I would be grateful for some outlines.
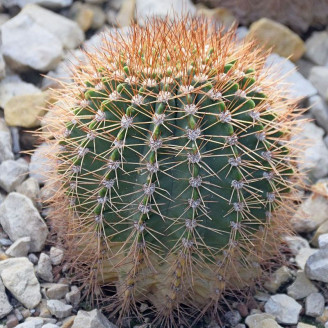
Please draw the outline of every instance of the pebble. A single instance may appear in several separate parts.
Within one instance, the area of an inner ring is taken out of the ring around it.
[[[305,273],[308,278],[312,280],[316,280],[328,283],[328,249],[320,249],[308,258],[305,268]]]
[[[261,19],[251,24],[249,32],[249,36],[256,39],[259,44],[267,49],[272,48],[274,52],[281,56],[291,58],[292,61],[296,61],[304,54],[305,50],[305,45],[301,38],[287,27],[279,23],[267,18],[261,18]]]
[[[15,315],[11,314],[7,317],[6,324],[7,328],[11,328],[16,327],[19,323],[19,322]]]
[[[63,48],[68,49],[74,49],[80,45],[84,40],[84,34],[83,32],[76,22],[73,21],[51,11],[43,8],[34,4],[30,4],[25,6],[19,15],[27,15],[31,17],[38,24],[58,39],[62,44]]]
[[[50,252],[50,258],[52,265],[57,265],[61,264],[61,263],[63,259],[64,254],[63,250],[56,247],[51,247]]]
[[[77,307],[81,299],[81,294],[80,289],[76,286],[72,285],[74,286],[71,286],[71,291],[66,294],[65,298],[66,302],[70,304],[75,308]]]
[[[308,102],[310,109],[311,115],[316,119],[316,123],[321,127],[327,132],[328,132],[328,107],[324,100],[318,95],[314,95],[309,98]]]
[[[39,208],[41,207],[40,200],[40,188],[38,182],[35,178],[31,177],[26,180],[20,185],[16,187],[16,191],[26,196],[31,199],[35,207]]]
[[[25,322],[17,326],[16,328],[18,327],[23,328],[42,328],[44,322],[45,321],[41,318],[30,317],[26,319]]]
[[[14,155],[12,151],[12,140],[10,131],[6,124],[4,119],[0,117],[0,163],[7,160],[12,160],[14,159]]]
[[[30,199],[23,195],[15,192],[11,192],[0,206],[0,222],[4,230],[13,242],[22,237],[31,237],[30,250],[32,252],[39,252],[43,249],[48,233],[48,229],[46,225]]]
[[[318,317],[322,315],[325,307],[325,300],[322,294],[320,293],[312,293],[306,297],[305,304],[305,314],[312,317]]]
[[[20,77],[17,75],[10,75],[0,81],[0,106],[4,108],[6,104],[12,97],[20,95],[27,95],[38,94],[42,91],[31,83],[29,83],[22,81]]]
[[[34,253],[30,253],[28,256],[29,261],[34,264],[34,265],[38,263],[38,258]]]
[[[306,51],[305,56],[317,65],[325,66],[328,62],[328,32],[326,31],[323,31],[319,32],[314,32],[306,41]]]
[[[21,8],[24,8],[27,4],[32,3],[44,6],[45,7],[53,9],[58,9],[70,6],[71,5],[73,0],[3,0],[3,3],[5,7],[9,8],[15,6],[17,6]]]
[[[310,248],[309,242],[304,238],[299,236],[285,236],[284,239],[287,243],[289,248],[291,251],[293,255],[297,255],[303,248]]]
[[[32,128],[40,126],[40,119],[46,112],[45,108],[47,103],[48,97],[47,93],[38,93],[40,94],[28,95],[20,95],[12,97],[6,104],[4,108],[4,112],[6,123],[10,126],[19,126],[27,128]]]
[[[27,258],[21,257],[19,258],[11,258],[6,260],[0,261],[0,275],[5,286],[19,302],[21,302],[26,308],[31,309],[38,305],[41,300],[40,286],[38,281],[35,275],[33,265]]]
[[[298,323],[297,328],[317,328],[315,326],[303,323]]]
[[[224,314],[224,318],[227,323],[231,326],[236,326],[242,319],[241,315],[240,314],[237,310],[232,310],[234,311],[228,311]]]
[[[328,100],[328,67],[322,66],[314,66],[311,70],[309,76],[309,80],[318,91],[321,96],[326,100]]]
[[[269,55],[266,61],[266,66],[270,68],[273,64],[276,68],[275,71],[272,71],[273,78],[282,82],[277,84],[277,86],[280,90],[286,97],[291,98],[307,98],[317,94],[316,88],[312,85],[310,81],[304,78],[301,73],[298,72],[294,63],[287,59],[278,55],[274,53]]]
[[[52,266],[50,258],[47,254],[41,252],[36,270],[38,277],[47,282],[52,282],[53,280]]]
[[[296,275],[296,279],[295,280],[287,289],[287,293],[288,295],[296,300],[302,299],[313,293],[319,292],[316,286],[307,278],[304,271],[300,270],[299,270]]]
[[[30,167],[30,176],[36,179],[39,183],[40,184],[44,184],[47,180],[47,173],[51,168],[51,161],[48,160],[45,154],[47,151],[49,146],[45,143],[43,143],[38,147],[37,147],[33,154],[32,153],[29,169]]]
[[[72,306],[70,305],[68,305],[58,300],[48,300],[47,302],[47,306],[51,314],[60,319],[70,316],[72,310]],[[86,327],[82,325],[81,325],[80,327]]]
[[[29,68],[44,72],[48,71],[56,67],[60,60],[63,54],[62,44],[58,38],[37,23],[31,16],[23,14],[21,13],[8,21],[1,26],[3,54],[8,65],[14,70],[20,71],[29,69]],[[21,51],[23,47],[25,51]]]
[[[108,320],[99,310],[95,309],[89,312],[81,310],[78,313],[74,321],[72,328],[96,328],[94,327],[101,328],[117,328],[117,326],[110,322]]]
[[[269,280],[265,282],[264,286],[269,292],[274,293],[285,283],[291,279],[292,277],[290,270],[290,269],[285,266],[283,266],[279,268],[270,276]]]
[[[94,16],[94,14],[93,10],[88,7],[88,4],[84,4],[80,2],[76,2],[71,6],[69,14],[84,32],[91,28]]]
[[[12,305],[9,302],[5,289],[5,287],[1,279],[0,280],[0,318],[2,318],[9,314],[13,309]]]
[[[212,20],[216,23],[218,27],[223,26],[227,29],[237,22],[236,18],[229,9],[222,7],[208,8],[202,4],[198,4],[197,7],[197,15],[202,16],[208,19]]]
[[[136,5],[137,21],[139,25],[144,26],[147,19],[152,16],[154,17],[163,18],[167,17],[171,19],[172,18],[177,18],[187,13],[193,16],[196,12],[196,8],[194,4],[193,4],[191,0],[185,0],[181,1],[171,0],[162,1],[152,0],[136,0]]]
[[[0,165],[0,187],[4,189],[8,193],[13,191],[19,185],[23,182],[28,174],[28,163],[24,159],[20,158],[17,160],[9,160],[3,161]]]
[[[278,294],[271,296],[265,306],[265,312],[270,314],[274,316],[278,323],[290,325],[297,324],[301,310],[302,310],[302,306],[298,303],[292,298],[284,294]]]
[[[59,300],[64,298],[65,296],[69,291],[69,286],[66,284],[51,284],[51,286],[50,287],[46,289],[46,297],[49,299],[54,299]]]
[[[314,235],[311,240],[311,244],[315,247],[319,247],[318,240],[320,236],[328,233],[328,221],[325,221],[318,227]]]
[[[31,238],[29,237],[23,237],[18,239],[6,250],[5,254],[11,257],[26,257],[30,249]]]
[[[270,328],[277,328],[282,327],[274,320],[274,316],[264,313],[260,313],[262,314],[253,314],[247,317],[245,321],[245,322],[249,328],[265,328],[263,327]]]
[[[327,233],[320,235],[318,238],[318,244],[320,249],[328,248],[328,233]]]
[[[303,141],[307,145],[304,151],[300,157],[299,167],[302,172],[305,172],[310,179],[315,181],[321,178],[326,176],[328,173],[328,150],[323,140],[324,130],[316,125],[312,122],[302,123],[302,131],[292,139],[296,140],[301,144]],[[316,209],[315,212],[317,214],[320,212]]]

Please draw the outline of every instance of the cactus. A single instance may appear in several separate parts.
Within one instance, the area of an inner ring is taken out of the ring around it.
[[[86,294],[99,301],[123,323],[124,318],[142,317],[137,304],[148,301],[155,326],[174,327],[184,324],[190,326],[204,314],[219,315],[221,302],[231,295],[241,293],[257,283],[280,253],[283,234],[290,231],[289,218],[292,213],[298,176],[296,167],[297,157],[291,136],[295,133],[295,119],[300,115],[292,101],[286,100],[264,64],[267,55],[251,43],[235,42],[235,31],[216,31],[205,20],[188,18],[183,21],[152,20],[144,29],[133,25],[127,36],[115,35],[105,39],[101,50],[86,55],[88,61],[77,66],[74,73],[74,82],[55,92],[57,98],[45,137],[50,146],[48,155],[54,165],[48,183],[56,186],[56,192],[49,200],[49,220],[66,248],[73,278],[83,286]]]

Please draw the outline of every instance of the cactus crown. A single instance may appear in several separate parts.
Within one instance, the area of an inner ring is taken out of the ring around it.
[[[61,105],[54,106],[55,119],[49,123],[56,132],[45,136],[53,147],[49,154],[56,164],[52,177],[57,186],[57,192],[50,201],[53,211],[50,217],[64,237],[77,278],[93,291],[99,286],[116,286],[111,306],[117,306],[122,318],[132,311],[139,315],[135,302],[149,300],[155,310],[157,322],[174,326],[184,322],[185,308],[190,307],[187,315],[203,313],[212,307],[217,308],[218,301],[227,290],[239,290],[252,283],[262,274],[260,266],[277,252],[282,232],[290,229],[288,223],[295,186],[295,167],[296,159],[290,139],[295,125],[295,104],[282,98],[268,70],[264,68],[265,55],[251,43],[239,43],[234,40],[235,31],[216,31],[204,20],[189,19],[184,21],[153,20],[144,28],[133,26],[127,36],[116,35],[104,40],[102,49],[87,55],[88,61],[75,68],[74,83],[57,92]]]

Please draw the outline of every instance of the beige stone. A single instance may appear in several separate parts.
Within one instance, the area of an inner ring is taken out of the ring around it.
[[[300,37],[295,33],[285,26],[279,23],[269,19],[265,18],[261,18],[261,19],[251,24],[250,28],[249,37],[254,38],[258,41],[260,45],[264,46],[266,49],[273,48],[273,52],[274,52],[284,57],[289,57],[293,61],[297,61],[304,53],[306,49],[304,43]]]
[[[316,326],[303,323],[298,323],[297,328],[316,328]]]
[[[21,95],[12,97],[6,104],[4,108],[4,114],[6,122],[9,126],[18,126],[27,128],[31,128],[40,126],[40,119],[46,112],[45,108],[47,103],[47,98],[48,98],[46,93],[38,93],[40,94],[26,95]]]
[[[134,19],[135,1],[136,0],[127,0],[123,2],[120,10],[116,17],[117,25],[120,27],[129,26],[133,20]]]
[[[236,23],[237,21],[236,17],[232,14],[230,10],[226,9],[227,8],[217,7],[212,9],[208,8],[201,4],[197,4],[197,14],[201,16],[203,16],[209,19],[213,20],[217,23],[226,27],[229,27]]]

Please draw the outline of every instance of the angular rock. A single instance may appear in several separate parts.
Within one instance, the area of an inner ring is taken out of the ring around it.
[[[82,328],[80,327],[89,328],[117,328],[117,326],[110,322],[108,320],[99,310],[96,309],[89,312],[81,310],[78,313],[74,321],[72,328]]]
[[[40,188],[37,180],[36,179],[31,177],[26,180],[20,185],[16,188],[16,191],[26,196],[31,199],[33,203],[36,207],[40,207]]]
[[[57,265],[61,264],[64,254],[63,250],[55,247],[51,247],[50,252],[50,256],[51,262],[53,265]]]
[[[309,242],[305,239],[299,236],[285,236],[284,239],[287,243],[289,248],[293,254],[293,255],[297,255],[303,248],[310,248]]]
[[[264,286],[269,292],[274,293],[285,283],[292,278],[291,274],[290,269],[285,266],[282,266],[273,273],[268,281],[265,282]]]
[[[30,317],[28,318],[26,318],[25,322],[22,323],[15,327],[18,328],[42,328],[44,321],[42,318],[38,318]]]
[[[312,84],[318,91],[321,96],[326,100],[328,99],[328,67],[322,66],[316,66],[311,69],[309,76],[309,80]]]
[[[9,160],[3,161],[0,165],[0,187],[4,189],[8,193],[12,191],[19,185],[23,182],[28,174],[29,169],[28,164],[24,159],[21,158],[17,160]]]
[[[322,315],[325,307],[325,300],[322,294],[320,293],[312,293],[306,297],[305,304],[305,314],[312,317],[318,317]]]
[[[324,249],[324,248],[328,248],[328,233],[327,233],[320,235],[318,238],[318,242],[319,248]]]
[[[27,258],[21,257],[23,258],[13,258],[2,261],[0,261],[0,275],[5,286],[19,302],[20,302],[27,308],[31,309],[38,305],[41,300],[40,286],[38,281],[35,275],[33,265]]]
[[[79,46],[84,40],[84,33],[77,24],[77,23],[68,19],[63,16],[41,7],[33,4],[28,4],[30,5],[25,6],[19,15],[27,15],[32,18],[35,22],[41,26],[50,33],[59,39],[63,47],[67,49],[73,49]]]
[[[234,311],[228,311],[224,314],[224,318],[227,323],[231,326],[236,326],[242,319],[241,315],[240,314],[237,310],[232,310]]]
[[[311,240],[311,244],[315,247],[319,247],[318,238],[319,240],[320,236],[328,233],[328,221],[325,221],[318,227],[314,235]],[[320,248],[322,248],[321,246]]]
[[[299,167],[302,171],[307,173],[308,177],[312,180],[316,180],[326,176],[328,173],[328,150],[323,140],[324,130],[318,127],[312,122],[308,122],[306,123],[302,123],[302,132],[297,135],[293,139],[297,141],[300,145],[306,143],[305,151],[301,155]],[[318,215],[318,210],[314,212]]]
[[[249,328],[265,328],[263,327],[270,328],[280,328],[281,326],[274,320],[274,316],[271,315],[266,313],[262,313],[260,314],[253,314],[247,317],[245,321],[245,322]]]
[[[18,239],[6,250],[5,254],[11,257],[26,257],[30,249],[31,238],[29,237],[23,237]]]
[[[40,71],[48,71],[56,67],[62,56],[62,44],[58,38],[37,23],[31,16],[19,14],[1,26],[3,50],[3,54],[7,63],[8,63],[13,70],[24,70],[31,68]]]
[[[326,31],[322,31],[320,32],[314,32],[306,41],[306,51],[305,56],[309,59],[315,64],[325,66],[328,62],[328,32]]]
[[[40,117],[44,115],[46,112],[45,108],[47,103],[48,97],[47,93],[38,93],[40,94],[26,95],[21,95],[12,97],[6,104],[4,108],[4,112],[6,123],[10,126],[18,126],[28,128],[32,128],[40,126]]]
[[[48,8],[54,9],[58,9],[70,6],[72,4],[72,0],[3,0],[3,4],[8,8],[15,6],[17,6],[21,8],[23,8],[27,5],[33,3],[33,4],[37,4]]]
[[[328,283],[328,249],[320,249],[310,256],[307,261],[305,267],[305,273],[308,278],[312,280],[316,280]]]
[[[66,284],[52,284],[52,286],[46,290],[46,296],[48,297],[46,298],[59,300],[64,298],[65,296],[69,291],[69,286]]]
[[[42,250],[48,234],[48,229],[46,225],[30,199],[23,195],[15,192],[11,192],[0,206],[0,222],[5,232],[7,233],[11,240],[15,241],[22,237],[31,237],[30,252],[38,252]]]
[[[295,260],[296,263],[298,267],[302,270],[304,270],[305,266],[307,261],[310,256],[317,252],[317,249],[309,248],[304,248],[296,255]]]
[[[274,52],[284,57],[290,57],[292,61],[296,61],[304,54],[305,50],[305,45],[301,38],[295,33],[285,26],[279,23],[274,21],[267,18],[261,18],[261,19],[251,24],[250,29],[250,36],[255,39],[263,46],[267,49],[272,48]]]
[[[68,317],[71,313],[72,309],[72,305],[68,305],[60,301],[56,300],[48,300],[47,302],[47,306],[51,314],[60,319]],[[85,326],[80,326],[83,327]]]
[[[296,277],[295,281],[287,288],[287,293],[288,295],[296,300],[302,299],[313,293],[319,292],[316,286],[307,278],[304,272],[305,271],[299,270]]]
[[[163,18],[167,16],[170,18],[176,18],[188,13],[192,15],[196,14],[196,9],[191,0],[175,1],[177,0],[168,0],[160,2],[155,0],[136,0],[136,15],[138,23],[142,26],[144,26],[146,21],[148,17],[154,17]]]
[[[36,270],[38,277],[47,282],[52,282],[53,280],[52,266],[50,258],[47,254],[43,253],[41,253],[40,256]]]
[[[4,107],[7,102],[13,97],[19,95],[33,94],[37,94],[41,93],[41,90],[35,86],[33,84],[22,81],[20,77],[17,75],[9,75],[1,81],[0,82],[0,107]]]
[[[12,151],[12,140],[9,128],[7,126],[4,119],[0,117],[0,163],[7,160],[12,160],[14,159],[14,155]]]
[[[10,313],[13,309],[12,305],[9,303],[8,298],[5,291],[5,287],[1,279],[0,280],[0,319],[4,317]]]
[[[321,127],[327,132],[328,130],[328,107],[323,99],[318,95],[314,95],[309,98],[309,103],[310,111],[312,115],[316,120],[316,123]]]
[[[270,314],[274,316],[278,323],[290,325],[297,324],[300,313],[303,307],[292,298],[284,294],[278,294],[271,296],[265,306],[265,312]]]
[[[71,286],[71,291],[65,295],[65,300],[75,308],[78,306],[81,298],[81,294],[80,289],[76,286],[72,285],[74,286]]]
[[[30,171],[30,176],[36,179],[39,183],[40,184],[44,184],[47,180],[47,172],[52,169],[52,164],[50,160],[47,158],[45,154],[49,146],[45,143],[42,143],[34,152],[31,157],[30,166],[29,165]]]
[[[282,82],[277,84],[277,86],[284,95],[289,98],[306,98],[317,94],[316,88],[296,70],[296,65],[289,60],[278,55],[274,53],[268,57],[266,62],[266,66],[271,67],[273,64],[276,67],[272,74],[274,78]]]
[[[58,328],[60,327],[55,324],[48,323],[48,324],[42,326],[42,328]]]

